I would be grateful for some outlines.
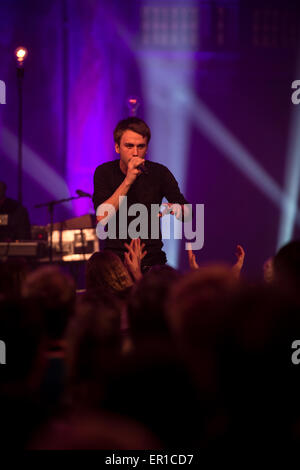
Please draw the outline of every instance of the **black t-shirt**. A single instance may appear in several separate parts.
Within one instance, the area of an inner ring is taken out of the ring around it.
[[[0,206],[0,241],[27,240],[31,238],[30,227],[30,223],[27,209],[21,204],[17,201],[13,199],[9,198],[5,198],[4,202]]]
[[[170,203],[187,204],[186,200],[180,191],[176,180],[168,168],[161,164],[146,160],[145,164],[147,173],[143,173],[139,175],[127,193],[127,216],[128,225],[139,216],[139,213],[133,216],[128,216],[128,210],[133,204],[140,203],[146,206],[148,213],[148,228],[146,237],[141,236],[141,240],[145,243],[147,252],[146,256],[143,264],[157,264],[166,262],[165,254],[162,250],[161,231],[159,227],[159,238],[151,238],[151,204],[161,205],[164,196]],[[93,200],[95,209],[105,201],[110,198],[126,177],[120,168],[120,159],[102,164],[96,168],[94,176],[94,189]],[[117,239],[112,239],[108,238],[100,243],[101,248],[109,249],[114,251],[123,258],[124,250],[125,252],[124,242],[130,243],[130,238],[127,231],[127,239],[119,239],[119,215],[117,211],[116,216],[116,231]]]

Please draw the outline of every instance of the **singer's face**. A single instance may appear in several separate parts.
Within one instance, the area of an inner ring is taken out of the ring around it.
[[[135,132],[130,130],[126,130],[123,134],[120,141],[120,145],[115,144],[115,148],[116,152],[120,154],[120,164],[121,168],[127,170],[128,162],[134,157],[139,157],[144,159],[146,154],[147,148],[147,138]]]

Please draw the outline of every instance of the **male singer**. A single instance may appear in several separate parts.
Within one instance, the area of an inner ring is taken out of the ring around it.
[[[169,201],[167,212],[174,214],[177,218],[181,217],[183,205],[188,203],[180,191],[176,180],[168,168],[161,164],[145,160],[151,133],[147,124],[142,120],[136,117],[130,117],[119,122],[114,131],[115,150],[121,158],[104,163],[96,168],[94,176],[94,190],[93,199],[95,210],[103,204],[111,204],[116,213],[119,209],[120,197],[126,196],[128,209],[133,204],[139,203],[145,205],[148,212],[147,237],[142,237],[142,241],[145,245],[146,255],[141,262],[144,272],[150,266],[167,263],[166,256],[162,248],[163,246],[160,227],[158,238],[151,238],[151,205],[155,204],[160,206],[164,197]],[[113,251],[124,260],[124,254],[126,250],[124,243],[131,243],[127,232],[126,240],[119,237],[119,220],[116,216],[117,238],[108,237],[101,245],[101,249],[108,249]],[[105,214],[96,217],[99,223],[105,218]],[[127,221],[129,226],[134,217],[128,215]],[[160,215],[158,210],[156,216]],[[185,217],[187,208],[185,209]]]

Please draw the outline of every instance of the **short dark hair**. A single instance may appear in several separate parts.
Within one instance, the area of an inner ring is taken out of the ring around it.
[[[135,117],[130,117],[119,121],[115,129],[113,134],[115,143],[120,144],[121,138],[123,134],[126,130],[131,130],[141,135],[147,139],[147,145],[149,142],[151,137],[151,133],[150,129],[146,123],[142,119]]]
[[[275,276],[280,281],[285,281],[289,283],[293,283],[300,287],[300,240],[293,240],[285,245],[279,250],[275,256],[273,261]]]

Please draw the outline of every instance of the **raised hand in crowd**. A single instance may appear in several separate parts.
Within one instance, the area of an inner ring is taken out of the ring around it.
[[[139,238],[137,239],[132,239],[129,245],[125,242],[124,245],[128,251],[124,255],[124,263],[134,280],[138,280],[142,277],[141,266],[141,262],[147,253],[144,249],[145,245]]]
[[[196,259],[195,255],[192,250],[190,246],[192,244],[188,243],[189,247],[189,249],[187,251],[188,255],[189,265],[191,270],[195,270],[199,268],[199,266],[197,262],[196,263]]]
[[[241,270],[243,266],[245,257],[245,252],[242,246],[241,245],[237,245],[235,254],[237,258],[237,260],[235,264],[233,265],[232,270],[237,279],[238,278],[240,277]]]
[[[241,270],[243,266],[245,257],[245,252],[242,246],[241,245],[237,245],[235,254],[237,258],[237,262],[233,265],[232,270],[236,278],[240,277]],[[199,268],[195,255],[190,247],[189,247],[188,251],[187,249],[188,255],[189,265],[191,270],[195,270]]]

